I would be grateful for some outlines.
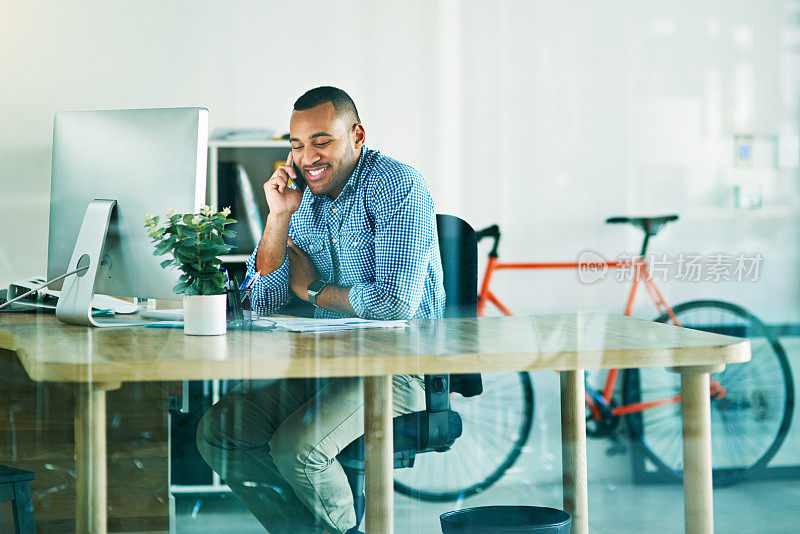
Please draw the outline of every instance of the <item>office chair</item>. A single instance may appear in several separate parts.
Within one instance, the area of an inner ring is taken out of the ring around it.
[[[470,397],[482,393],[480,374],[452,375],[439,374],[424,376],[426,405],[425,411],[410,413],[395,417],[393,421],[394,468],[412,468],[417,454],[446,451],[462,433],[462,422],[458,413],[450,409],[449,395],[451,391]],[[443,281],[446,297],[445,317],[475,317],[477,313],[477,240],[474,230],[463,220],[454,216],[437,214],[437,230],[444,277]],[[362,435],[341,451],[337,458],[345,470],[353,494],[358,528],[363,517],[365,508],[364,483],[364,440]]]

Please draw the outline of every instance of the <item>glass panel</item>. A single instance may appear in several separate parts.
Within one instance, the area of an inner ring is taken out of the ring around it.
[[[143,10],[116,5],[19,3],[4,10],[0,154],[0,531],[83,532],[382,532],[446,532],[448,520],[506,526],[558,520],[561,509],[573,513],[573,532],[677,532],[689,517],[698,531],[712,524],[720,532],[796,531],[800,444],[795,398],[800,364],[800,239],[800,112],[800,2],[597,2],[441,1],[401,3],[146,3]],[[694,497],[684,502],[684,477]]]

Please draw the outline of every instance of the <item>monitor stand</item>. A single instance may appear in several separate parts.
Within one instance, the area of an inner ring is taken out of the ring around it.
[[[109,318],[96,318],[92,316],[92,301],[99,268],[102,262],[102,256],[112,213],[116,205],[116,200],[94,199],[87,207],[68,268],[67,273],[88,266],[87,270],[65,278],[56,308],[56,316],[61,322],[78,325],[99,327],[140,326],[146,324],[139,321],[132,321],[128,318],[123,319]]]

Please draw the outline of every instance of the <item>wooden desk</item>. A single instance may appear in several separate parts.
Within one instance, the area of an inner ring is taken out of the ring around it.
[[[681,375],[685,475],[684,480],[686,532],[713,532],[711,470],[709,372],[721,370],[727,364],[749,361],[749,341],[620,316],[600,314],[561,314],[530,317],[479,318],[411,321],[412,327],[405,330],[365,330],[323,334],[305,334],[233,331],[222,337],[191,337],[172,329],[91,329],[60,324],[51,316],[0,315],[0,347],[16,352],[32,380],[78,383],[78,407],[75,414],[78,491],[77,531],[82,532],[106,532],[105,391],[117,388],[121,382],[335,376],[365,376],[365,417],[367,518],[366,531],[370,533],[393,533],[392,433],[391,428],[391,375],[470,372],[557,370],[561,372],[562,448],[564,507],[573,514],[573,533],[588,533],[588,520],[583,371],[592,368],[671,367]]]

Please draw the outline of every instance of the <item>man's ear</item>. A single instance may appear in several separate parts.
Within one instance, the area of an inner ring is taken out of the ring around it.
[[[365,141],[365,130],[362,124],[358,123],[353,126],[352,137],[355,149],[360,149],[364,145]]]

